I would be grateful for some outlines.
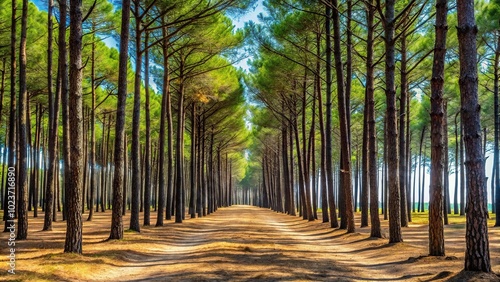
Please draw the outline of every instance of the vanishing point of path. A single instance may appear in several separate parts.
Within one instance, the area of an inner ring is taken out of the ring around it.
[[[30,280],[34,278],[50,281],[137,281],[402,281],[438,281],[449,278],[463,267],[463,227],[455,226],[446,229],[448,257],[436,258],[423,257],[427,251],[427,226],[413,226],[404,229],[405,243],[394,245],[387,244],[387,239],[369,239],[369,228],[358,228],[358,233],[346,234],[344,230],[332,230],[327,223],[305,221],[300,218],[276,213],[266,209],[247,206],[233,206],[228,208],[221,208],[215,213],[203,218],[187,219],[181,224],[175,224],[170,221],[163,227],[143,227],[141,233],[126,232],[124,240],[107,242],[110,213],[97,213],[94,222],[84,222],[84,256],[63,254],[65,222],[57,222],[53,232],[40,232],[43,218],[32,219],[33,229],[29,240],[18,243],[18,270],[20,280]],[[491,242],[492,249],[498,248],[498,239]],[[498,232],[493,230],[491,237],[498,238]],[[494,265],[498,265],[498,258],[492,257]],[[128,227],[128,215],[123,221]],[[382,225],[385,232],[388,226]]]

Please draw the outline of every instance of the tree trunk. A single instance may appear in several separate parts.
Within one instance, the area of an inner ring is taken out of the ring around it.
[[[133,120],[132,123],[132,143],[131,152],[132,174],[131,208],[130,229],[137,232],[140,232],[139,214],[140,210],[141,188],[141,172],[140,149],[140,132],[141,90],[142,55],[141,49],[142,35],[142,31],[140,15],[140,1],[136,0],[134,2],[134,14],[136,19],[135,34],[136,51],[135,64],[134,91]]]
[[[27,28],[28,6],[29,4],[27,0],[23,0],[23,4],[21,20],[21,30],[19,58],[20,63],[19,72],[19,114],[18,118],[19,126],[18,134],[19,138],[19,152],[18,177],[17,181],[18,189],[18,207],[17,205],[18,214],[17,235],[16,240],[23,240],[27,239],[28,227],[28,221],[27,206],[28,202],[27,183],[27,152],[28,148],[27,131],[30,130],[27,126],[27,108],[28,98],[26,76],[26,68],[27,64],[26,55]]]
[[[500,57],[500,29],[497,33],[497,43],[494,62],[494,118],[495,122],[494,133],[494,175],[492,178],[492,187],[495,187],[494,192],[495,199],[494,199],[496,218],[495,223],[495,227],[500,226],[500,161],[499,150],[500,128],[499,105],[499,87],[500,73],[499,69]]]
[[[95,193],[97,182],[96,174],[97,172],[95,162],[95,125],[95,115],[96,107],[95,103],[96,99],[95,74],[95,32],[92,36],[91,67],[91,92],[92,98],[90,124],[91,129],[90,152],[90,186],[89,209],[89,213],[87,221],[91,221],[93,217],[94,209]],[[93,26],[93,30],[95,31],[95,26]]]
[[[331,59],[332,55],[331,36],[331,21],[332,9],[330,5],[326,5],[326,19],[325,23],[326,35],[326,108],[325,147],[326,169],[327,185],[331,227],[336,229],[338,226],[338,222],[335,202],[333,180],[333,167],[332,163],[333,159],[332,152],[332,141],[331,137],[332,125],[332,118],[331,114],[332,110],[332,76],[331,72],[332,70]]]
[[[55,101],[52,92],[52,42],[53,24],[52,20],[53,0],[49,0],[48,7],[48,48],[47,52],[48,56],[48,66],[47,64],[48,78],[49,114],[49,125],[48,127],[50,131],[49,144],[49,160],[45,193],[45,210],[43,230],[52,230],[52,210],[47,208],[53,206],[54,196],[54,178],[60,174],[56,170],[56,160],[58,144],[57,140],[58,136],[59,101],[62,88],[60,83],[62,74],[61,71],[64,67],[65,62],[61,62],[65,59],[65,46],[61,46],[61,44],[66,44],[66,39],[59,37],[59,56],[62,56],[58,64],[58,77]],[[66,18],[66,10],[62,14],[60,10],[60,16]],[[64,25],[66,24],[59,23],[59,25]]]
[[[69,40],[70,70],[69,83],[70,87],[69,108],[71,108],[71,114],[69,117],[71,150],[70,155],[70,174],[71,176],[68,182],[67,197],[67,227],[65,247],[64,251],[81,254],[82,252],[82,216],[80,212],[82,204],[83,172],[83,123],[82,100],[82,80],[83,76],[82,67],[82,36],[83,32],[82,25],[82,0],[70,0],[70,35]]]
[[[127,90],[127,75],[128,53],[129,32],[130,14],[130,0],[122,0],[122,11],[120,41],[120,47],[119,64],[118,87],[118,96],[115,129],[114,177],[113,180],[113,205],[111,227],[110,235],[109,239],[123,239],[123,224],[122,217],[124,206],[123,198],[124,174],[128,173],[124,168],[124,157],[127,148],[124,146],[125,132],[125,117]]]
[[[405,119],[407,98],[408,94],[407,52],[406,48],[407,44],[407,34],[404,28],[400,35],[401,49],[400,75],[401,83],[401,94],[399,99],[400,103],[399,114],[399,178],[400,200],[401,220],[401,227],[408,227],[408,221],[406,200],[407,196],[406,192],[407,188],[406,187],[407,181],[406,176],[407,172],[406,151]],[[403,17],[401,26],[405,26],[406,16],[408,16],[407,12]]]
[[[149,34],[147,31],[145,34],[145,41],[144,45],[146,46],[145,51],[145,75],[144,79],[145,87],[146,101],[145,105],[146,123],[146,132],[145,153],[144,160],[145,158],[144,167],[145,171],[144,173],[145,177],[144,194],[144,200],[143,204],[144,212],[144,226],[150,226],[151,195],[152,176],[151,167],[151,128],[150,105],[149,76],[149,50],[147,47],[149,43]]]
[[[190,166],[190,189],[191,187],[190,196],[190,203],[189,207],[191,218],[196,218],[196,205],[195,207],[196,201],[197,182],[196,155],[196,126],[197,128],[196,119],[197,114],[196,111],[196,104],[193,99],[191,106],[191,143]]]
[[[394,9],[395,4],[395,0],[388,0],[385,4],[385,20],[384,24],[385,34],[385,41],[386,63],[385,72],[386,88],[387,126],[387,145],[392,151],[388,156],[388,179],[389,201],[389,242],[392,243],[402,242],[401,225],[401,220],[399,180],[399,166],[398,162],[399,158],[397,118],[396,113],[396,102],[395,83],[394,79],[395,75],[395,44],[394,40],[395,22],[394,23],[395,15]]]
[[[463,125],[466,160],[465,164],[467,176],[467,192],[466,236],[465,271],[476,271],[491,272],[487,220],[486,185],[484,158],[482,151],[480,117],[480,107],[478,101],[477,51],[476,46],[476,40],[477,28],[474,15],[474,2],[470,0],[457,0],[458,35],[459,43],[460,77],[459,81],[461,97],[461,120]]]
[[[366,79],[366,87],[367,105],[368,109],[367,114],[368,133],[367,140],[368,145],[367,149],[369,153],[367,158],[369,171],[362,173],[369,173],[369,183],[370,205],[371,237],[381,238],[380,218],[378,213],[379,207],[377,175],[378,175],[377,160],[377,151],[376,142],[377,138],[375,118],[374,84],[374,64],[373,66],[374,42],[373,36],[374,30],[374,9],[373,0],[370,0],[370,3],[367,3],[367,25],[368,29],[367,40]],[[366,189],[364,185],[362,189]]]
[[[443,204],[444,226],[449,224],[448,218],[448,214],[451,213],[450,201],[449,180],[449,155],[448,134],[447,103],[446,99],[443,103],[443,109],[444,113],[443,117],[444,151],[444,161],[443,159],[444,165],[444,170],[443,174],[444,178],[443,185],[444,191],[443,195],[444,197]]]
[[[183,177],[184,145],[183,139],[184,129],[184,63],[184,59],[182,56],[179,71],[179,90],[177,118],[176,144],[175,157],[175,187],[176,191],[175,208],[175,223],[182,223],[183,217],[184,212],[182,203],[183,199],[184,178]]]
[[[446,48],[447,20],[447,0],[436,0],[436,9],[435,40],[433,66],[431,84],[431,169],[430,192],[429,215],[429,254],[432,256],[445,256],[444,239],[443,210],[444,158],[444,121],[445,117],[443,96],[444,88],[444,75]]]
[[[323,222],[329,222],[328,207],[327,182],[326,170],[326,136],[323,116],[323,112],[321,77],[321,45],[321,35],[319,30],[316,36],[316,74],[315,76],[316,90],[317,91],[316,95],[318,103],[318,114],[320,134],[320,147],[321,145],[320,154],[320,179],[322,207],[322,216]]]
[[[465,179],[466,177],[464,155],[464,133],[463,116],[462,118],[463,113],[461,111],[460,116],[461,116],[460,129],[460,148],[459,152],[460,156],[460,214],[461,216],[465,215],[465,187],[466,183]]]
[[[126,214],[127,191],[128,185],[128,162],[127,137],[125,134],[123,137],[123,161],[122,159],[123,165],[122,163],[123,169],[123,177],[122,202],[122,215]],[[115,148],[116,146],[116,136],[115,138]],[[116,165],[115,167],[115,174],[116,172]],[[114,191],[113,193],[113,200],[114,198]],[[118,119],[117,117],[117,121],[118,123]],[[115,131],[116,133],[116,128]]]

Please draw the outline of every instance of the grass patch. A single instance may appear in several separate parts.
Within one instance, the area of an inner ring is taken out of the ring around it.
[[[424,211],[426,212],[414,213],[412,211],[412,224],[428,224],[429,220],[428,219],[429,215],[428,211]],[[465,224],[466,222],[466,216],[461,216],[458,214],[448,214],[448,220],[450,225],[453,224]],[[496,216],[497,215],[489,213],[488,225],[494,225]]]

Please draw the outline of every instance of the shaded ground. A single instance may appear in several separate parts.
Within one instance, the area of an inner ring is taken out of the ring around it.
[[[206,218],[188,219],[182,224],[167,223],[164,227],[143,227],[141,233],[125,232],[125,240],[106,242],[109,232],[111,212],[96,213],[93,222],[84,222],[84,255],[63,254],[66,222],[54,222],[54,231],[42,233],[43,214],[36,219],[30,218],[29,240],[16,242],[16,276],[7,275],[6,243],[7,233],[0,233],[1,251],[0,264],[4,270],[0,272],[1,281],[69,281],[298,281],[444,281],[457,276],[463,266],[465,229],[463,224],[454,224],[447,226],[445,231],[447,257],[435,258],[427,257],[427,225],[415,225],[403,229],[404,243],[389,245],[386,239],[369,239],[369,228],[358,228],[357,233],[347,234],[342,230],[331,230],[328,223],[308,222],[295,217],[275,213],[269,210],[246,206],[235,206],[221,209]],[[493,270],[500,273],[500,248],[499,229],[490,228],[490,245]],[[387,221],[383,221],[383,233],[387,235]],[[483,281],[490,281],[493,276],[483,277]],[[128,226],[129,217],[125,215],[124,222]],[[153,215],[151,223],[157,222]]]

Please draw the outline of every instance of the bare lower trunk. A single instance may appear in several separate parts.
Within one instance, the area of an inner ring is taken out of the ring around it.
[[[123,239],[123,223],[122,216],[124,209],[123,193],[124,181],[124,176],[127,172],[124,168],[124,157],[126,150],[124,143],[125,135],[125,117],[127,90],[127,74],[128,52],[124,51],[128,49],[130,13],[130,0],[122,0],[122,10],[120,42],[120,48],[119,63],[118,86],[118,96],[115,129],[114,177],[113,178],[113,200],[111,228],[109,239]]]
[[[459,81],[461,97],[461,119],[463,124],[466,159],[465,165],[467,175],[466,182],[468,191],[467,196],[465,271],[476,271],[491,272],[487,220],[488,211],[485,194],[486,188],[485,167],[481,141],[480,108],[478,98],[477,58],[476,41],[477,28],[474,13],[474,2],[470,0],[457,0],[458,33],[460,66],[460,77]]]
[[[394,78],[395,76],[395,44],[394,39],[395,25],[394,20],[395,16],[394,8],[395,4],[395,0],[387,0],[385,8],[385,41],[386,63],[385,71],[386,87],[387,127],[387,146],[392,149],[388,156],[388,180],[389,202],[389,242],[392,243],[402,242],[400,204],[401,206],[399,184],[399,166],[398,161],[399,159],[398,137],[395,84]]]
[[[82,80],[83,76],[82,67],[82,36],[83,32],[82,25],[82,0],[70,0],[70,32],[69,43],[70,65],[70,77],[69,82],[70,88],[69,107],[71,110],[71,116],[69,114],[71,151],[70,170],[69,189],[66,190],[67,196],[67,229],[65,247],[64,252],[82,253],[82,216],[80,212],[82,204],[83,172],[83,123],[82,100]]]
[[[374,12],[373,0],[366,4],[368,10],[367,19],[368,32],[367,41],[367,54],[366,65],[367,71],[366,94],[368,104],[365,106],[368,107],[367,116],[367,123],[368,127],[367,140],[368,145],[367,149],[369,153],[367,159],[369,172],[369,182],[370,196],[370,201],[371,237],[381,238],[380,219],[378,213],[379,208],[378,187],[377,177],[378,173],[377,162],[377,147],[376,143],[377,137],[376,131],[375,114],[374,87],[373,45],[373,36],[374,28],[373,24],[374,20]]]
[[[27,168],[27,154],[28,147],[27,130],[31,130],[27,126],[27,108],[28,98],[26,76],[26,69],[27,65],[26,54],[27,28],[28,6],[28,0],[23,0],[23,4],[21,20],[21,32],[19,58],[20,63],[19,72],[19,96],[18,121],[19,127],[18,134],[19,138],[18,143],[19,152],[18,159],[18,177],[17,181],[18,189],[17,197],[18,197],[17,215],[18,219],[16,240],[22,240],[27,239],[28,227],[28,220],[27,207],[28,201]]]
[[[431,167],[430,193],[429,214],[429,254],[433,256],[445,256],[444,241],[443,209],[444,159],[444,132],[443,121],[446,117],[444,113],[443,90],[444,92],[444,73],[446,49],[446,43],[447,23],[446,19],[447,13],[447,0],[438,0],[436,3],[436,22],[435,26],[436,32],[432,75],[431,84]]]

